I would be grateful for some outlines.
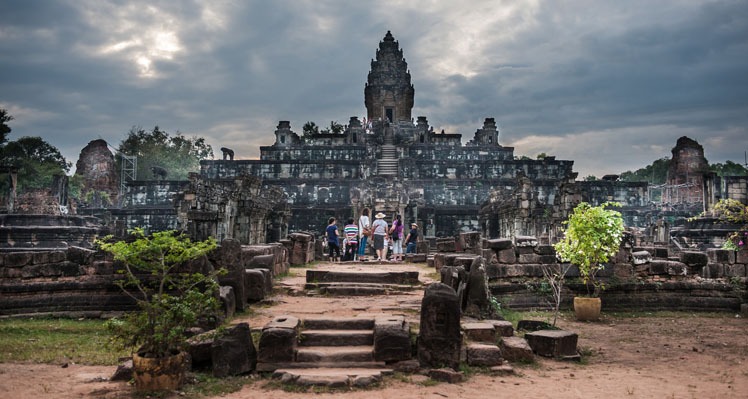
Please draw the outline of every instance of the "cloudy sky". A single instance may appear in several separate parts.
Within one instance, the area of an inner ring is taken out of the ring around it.
[[[515,0],[345,1],[341,0],[205,1],[4,0],[0,8],[0,106],[13,115],[11,141],[22,136],[42,136],[74,163],[87,142],[101,137],[116,147],[134,125],[206,137],[215,150],[222,146],[233,148],[239,158],[258,158],[260,145],[271,145],[278,120],[289,120],[297,133],[307,120],[326,127],[333,120],[346,124],[350,116],[364,116],[363,89],[378,43],[389,29],[404,51],[416,93],[413,116],[426,116],[434,129],[463,134],[463,141],[470,139],[485,117],[496,117],[502,145],[515,147],[515,155],[535,156],[542,152],[573,162],[581,177],[634,170],[667,156],[678,138],[685,135],[703,144],[709,162],[743,162],[748,145],[748,1],[654,0]]]

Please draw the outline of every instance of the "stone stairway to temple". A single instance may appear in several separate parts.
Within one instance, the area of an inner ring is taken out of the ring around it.
[[[403,360],[411,356],[408,352],[409,342],[409,326],[402,316],[381,315],[369,317],[333,318],[299,320],[292,316],[279,316],[267,324],[263,329],[258,347],[258,358],[257,371],[273,372],[273,377],[285,382],[304,386],[353,387],[363,387],[378,383],[384,375],[392,373],[391,369],[386,368],[386,361],[394,361]]]
[[[419,273],[415,271],[367,270],[323,270],[311,269],[306,272],[305,290],[317,290],[320,294],[331,295],[359,296],[378,295],[407,292],[420,288],[422,284],[419,280]]]
[[[392,131],[385,132],[384,143],[381,148],[381,156],[377,161],[377,174],[383,176],[397,176],[399,164],[397,154],[397,149],[393,142]]]

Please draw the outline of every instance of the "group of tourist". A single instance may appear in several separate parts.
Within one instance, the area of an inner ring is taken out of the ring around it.
[[[373,222],[370,218],[370,209],[365,207],[356,225],[351,217],[343,229],[343,260],[353,261],[357,260],[364,261],[368,260],[366,253],[369,244],[373,247],[376,255],[375,260],[379,262],[388,260],[389,248],[393,248],[391,262],[403,262],[403,246],[405,245],[405,253],[416,253],[418,237],[418,226],[415,222],[411,223],[410,229],[407,236],[403,237],[405,227],[400,215],[395,215],[391,225],[384,219],[386,215],[381,212],[375,213]],[[336,261],[341,259],[340,235],[338,231],[336,218],[330,218],[325,231],[326,241],[330,261]]]

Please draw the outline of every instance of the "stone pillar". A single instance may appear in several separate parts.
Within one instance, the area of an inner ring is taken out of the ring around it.
[[[433,283],[426,288],[422,302],[419,337],[418,338],[418,359],[421,367],[433,367],[437,368],[447,366],[457,370],[459,364],[462,338],[460,327],[460,304],[456,292],[450,287],[441,283]]]

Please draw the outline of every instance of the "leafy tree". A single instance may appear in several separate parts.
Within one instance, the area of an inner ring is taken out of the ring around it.
[[[589,175],[584,178],[584,181],[595,181],[600,180],[595,176],[593,175]]]
[[[138,127],[133,127],[128,134],[127,138],[120,143],[118,150],[124,154],[137,156],[137,178],[141,180],[148,180],[155,179],[152,168],[164,168],[168,173],[168,178],[178,180],[187,178],[189,173],[199,171],[201,159],[213,159],[213,151],[211,146],[205,142],[205,138],[197,137],[187,138],[178,132],[172,136],[155,126],[150,132]]]
[[[622,216],[620,212],[605,208],[612,206],[620,206],[620,204],[612,202],[606,202],[599,206],[592,206],[585,202],[581,202],[575,209],[567,221],[563,222],[567,227],[563,239],[554,245],[555,250],[564,262],[570,262],[578,266],[584,283],[588,288],[589,295],[589,282],[594,286],[593,296],[599,296],[600,291],[604,288],[604,284],[596,279],[596,273],[604,268],[603,264],[618,252],[623,235],[624,227]]]
[[[716,173],[721,177],[728,176],[748,176],[748,169],[742,165],[728,160],[724,164],[720,163],[710,164],[710,170]]]
[[[18,190],[45,188],[50,187],[54,175],[66,174],[72,164],[67,162],[58,149],[39,137],[22,137],[17,140],[9,142],[4,146],[0,148],[0,165],[7,167],[16,167],[18,171]]]
[[[304,138],[308,138],[319,133],[319,129],[315,122],[309,121],[308,121],[302,126],[303,132],[303,136]]]
[[[548,155],[544,152],[540,152],[536,157],[537,160],[544,160],[547,156]]]
[[[344,126],[336,121],[331,121],[330,124],[330,128],[329,130],[334,134],[342,134],[344,130]]]
[[[123,291],[137,303],[139,310],[107,322],[107,327],[113,337],[113,342],[124,348],[136,349],[140,355],[146,357],[166,357],[183,348],[187,338],[187,330],[203,318],[215,316],[219,305],[216,294],[218,287],[215,277],[216,273],[209,274],[181,272],[180,268],[185,262],[205,255],[216,247],[216,241],[211,238],[205,241],[193,242],[186,235],[171,231],[158,232],[146,237],[142,228],[132,230],[133,240],[123,241],[112,241],[111,235],[97,243],[101,249],[114,255],[114,259],[122,262],[124,279],[117,282]]]
[[[6,123],[14,119],[13,116],[9,115],[7,110],[3,109],[0,109],[0,147],[7,141],[7,135],[11,132],[11,128]]]
[[[633,171],[627,171],[620,174],[620,180],[631,182],[640,182],[645,181],[651,184],[662,184],[666,182],[667,174],[671,160],[666,156],[655,161],[651,164],[645,167],[632,172]]]

